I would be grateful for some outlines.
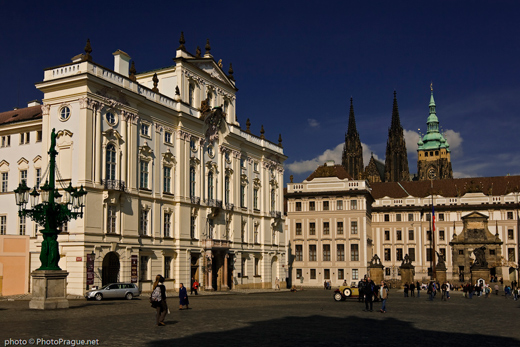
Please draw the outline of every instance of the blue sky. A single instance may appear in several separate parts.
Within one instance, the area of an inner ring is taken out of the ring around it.
[[[520,91],[520,27],[518,23],[520,3],[512,1],[272,1],[253,2],[237,1],[145,2],[141,4],[101,2],[49,2],[30,5],[23,1],[4,3],[0,17],[0,64],[3,78],[0,84],[0,111],[6,111],[43,96],[33,85],[42,80],[44,68],[70,62],[70,58],[82,52],[87,38],[91,40],[94,62],[113,68],[113,51],[120,49],[128,53],[135,62],[138,72],[172,65],[180,33],[184,31],[187,49],[192,52],[209,38],[215,60],[222,59],[226,69],[232,61],[239,90],[237,96],[237,115],[244,128],[246,119],[251,119],[251,130],[258,135],[263,123],[266,138],[276,143],[281,132],[286,156],[285,182],[292,173],[296,182],[301,181],[327,159],[340,160],[342,145],[348,122],[349,98],[353,97],[357,125],[365,152],[365,166],[371,153],[384,160],[388,129],[391,121],[393,90],[397,91],[401,122],[406,134],[410,172],[416,172],[418,129],[425,129],[432,81],[440,125],[445,132],[452,150],[452,166],[456,177],[495,176],[520,173],[518,98]]]

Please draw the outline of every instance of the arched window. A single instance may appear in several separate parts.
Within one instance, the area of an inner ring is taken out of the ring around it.
[[[213,172],[209,172],[208,177],[208,199],[213,199]]]
[[[195,167],[191,166],[190,169],[190,197],[195,197],[195,190],[196,176]]]
[[[106,148],[106,180],[115,180],[116,178],[116,150],[114,145],[113,144],[109,144]]]
[[[230,178],[231,177],[227,176],[225,178],[225,188],[224,186],[225,194],[225,204],[230,204]]]
[[[194,97],[195,87],[193,83],[190,83],[189,86],[189,92],[188,96],[189,100],[189,105],[193,107],[194,105]]]

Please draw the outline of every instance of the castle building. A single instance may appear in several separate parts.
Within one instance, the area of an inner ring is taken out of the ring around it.
[[[118,49],[114,54],[114,69],[94,63],[90,44],[69,63],[46,69],[42,81],[35,86],[44,93],[43,104],[12,112],[0,113],[0,171],[2,178],[0,229],[5,234],[25,234],[30,236],[30,270],[38,268],[42,237],[36,224],[28,218],[18,218],[13,191],[23,179],[32,187],[45,179],[51,130],[56,128],[60,187],[84,185],[87,191],[84,218],[64,224],[58,239],[61,253],[60,267],[69,272],[67,293],[82,295],[87,287],[114,282],[135,282],[143,290],[150,290],[155,274],[164,274],[167,289],[177,288],[180,282],[189,284],[192,277],[198,280],[205,290],[224,290],[232,288],[271,288],[277,279],[285,280],[286,248],[283,232],[283,163],[286,158],[281,144],[268,141],[262,128],[260,136],[252,134],[248,125],[244,131],[236,119],[236,84],[231,66],[227,74],[211,54],[208,40],[204,55],[198,48],[195,55],[187,52],[183,35],[172,66],[138,74],[129,55]]]
[[[418,149],[417,176],[419,180],[449,179],[453,178],[449,145],[444,135],[439,132],[439,121],[436,112],[436,107],[433,95],[433,90],[432,88],[429,106],[429,115],[427,121],[427,133],[418,141]]]
[[[345,142],[342,155],[342,164],[350,176],[356,179],[362,179],[364,167],[363,162],[363,152],[359,135],[356,126],[352,97],[350,100],[350,108],[348,125],[348,129],[345,138]]]
[[[289,183],[285,197],[287,202],[286,226],[288,230],[289,271],[294,285],[311,286],[321,286],[326,281],[331,281],[332,285],[341,284],[345,279],[349,283],[363,278],[367,271],[367,263],[372,257],[371,211],[372,199],[367,181],[353,179],[342,165],[336,165],[332,162],[319,166],[303,183]]]
[[[396,92],[394,91],[392,118],[391,125],[388,132],[388,135],[385,162],[385,182],[390,182],[409,181],[410,179],[408,164],[406,145],[404,137],[404,131],[401,125],[400,120],[398,106],[396,96]]]

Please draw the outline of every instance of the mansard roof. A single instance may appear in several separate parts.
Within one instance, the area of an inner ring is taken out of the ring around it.
[[[42,117],[41,105],[34,106],[18,109],[13,110],[0,113],[0,125],[2,125],[19,122],[32,120],[37,119],[41,119]]]
[[[353,180],[353,179],[342,165],[329,165],[325,164],[320,166],[308,177],[307,177],[306,181],[311,181],[315,178],[333,177],[337,177],[339,179],[344,179]]]
[[[520,192],[520,176],[502,176],[498,177],[481,177],[454,179],[433,180],[433,190],[432,190],[430,181],[394,182],[371,183],[372,193],[373,199],[378,199],[386,197],[395,198],[404,198],[409,196],[416,197],[426,197],[433,194],[445,197],[460,197],[468,193],[481,193],[485,195],[506,195],[513,192]]]

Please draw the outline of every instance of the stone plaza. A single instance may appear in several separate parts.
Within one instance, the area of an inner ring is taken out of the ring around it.
[[[178,298],[173,295],[168,301],[171,312],[166,318],[166,327],[155,326],[155,311],[151,308],[146,294],[135,300],[89,301],[82,299],[70,300],[70,309],[45,311],[29,310],[28,299],[0,300],[0,339],[3,345],[24,344],[29,345],[33,338],[33,345],[42,345],[42,341],[77,340],[97,340],[100,346],[186,346],[195,344],[217,346],[307,346],[311,345],[358,346],[380,345],[387,346],[429,345],[484,346],[520,346],[520,331],[514,327],[520,303],[503,296],[503,290],[499,296],[464,298],[462,292],[453,291],[449,301],[441,301],[439,296],[432,302],[428,301],[425,291],[421,291],[421,297],[404,297],[402,291],[390,290],[386,314],[379,313],[380,303],[374,302],[374,312],[363,312],[364,305],[352,299],[342,302],[335,302],[332,297],[334,291],[319,289],[310,289],[293,293],[288,291],[247,291],[219,293],[190,296],[190,309],[179,311]]]

